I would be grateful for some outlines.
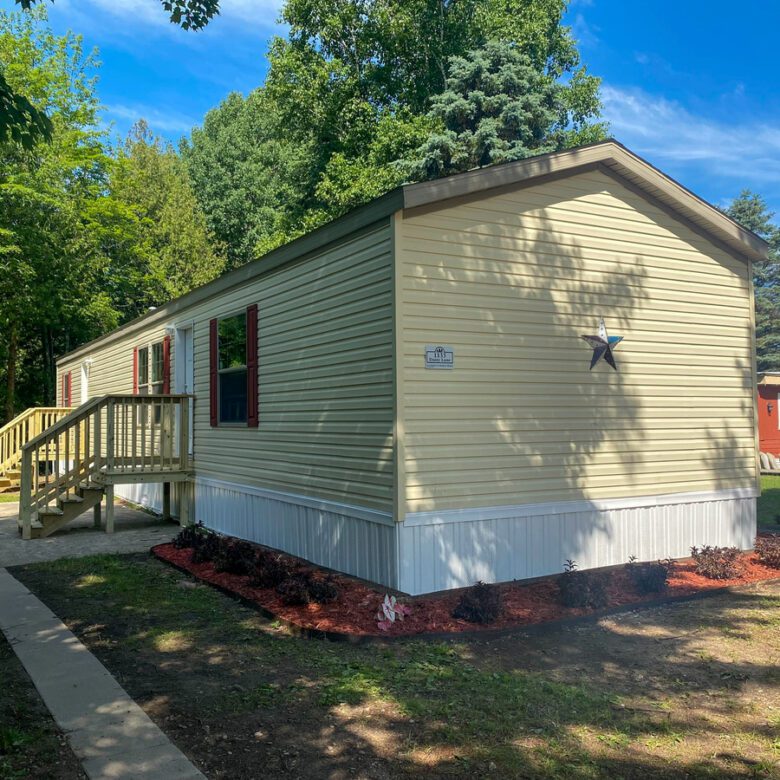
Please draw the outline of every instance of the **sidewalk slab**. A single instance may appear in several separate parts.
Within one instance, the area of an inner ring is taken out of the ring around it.
[[[63,731],[88,776],[94,780],[203,780],[203,776],[132,699],[99,661],[48,608],[6,570],[0,568],[0,627],[29,675],[57,724]]]

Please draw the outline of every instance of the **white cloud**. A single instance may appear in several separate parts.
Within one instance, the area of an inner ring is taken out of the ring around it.
[[[184,114],[176,112],[163,112],[151,106],[114,104],[105,107],[104,113],[108,119],[116,120],[123,127],[130,126],[141,119],[146,120],[153,132],[166,136],[187,134],[199,121]]]
[[[170,22],[169,15],[162,6],[161,0],[57,0],[55,10],[77,18],[81,28],[104,27],[105,23],[123,25],[110,30],[115,34],[130,34],[139,28],[154,29],[160,32],[182,32],[179,28]],[[219,13],[205,30],[198,33],[188,31],[187,36],[195,37],[218,28],[240,24],[244,27],[270,29],[275,26],[284,0],[221,0]]]
[[[605,118],[610,122],[612,135],[635,151],[650,157],[659,164],[672,162],[676,167],[693,166],[700,168],[703,173],[725,179],[771,184],[775,188],[780,180],[780,129],[766,121],[750,121],[737,119],[726,121],[694,114],[679,103],[635,89],[625,89],[604,85],[602,91]]]
[[[594,25],[589,24],[582,13],[577,13],[574,18],[571,24],[573,35],[581,47],[596,47],[599,43],[599,38],[598,33],[600,28]]]

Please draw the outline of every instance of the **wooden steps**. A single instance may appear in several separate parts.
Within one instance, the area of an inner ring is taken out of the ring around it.
[[[61,495],[57,498],[56,506],[49,506],[39,509],[37,513],[38,522],[33,524],[31,538],[45,538],[58,530],[88,510],[93,509],[100,504],[105,493],[104,489],[91,483],[77,486],[75,494]]]

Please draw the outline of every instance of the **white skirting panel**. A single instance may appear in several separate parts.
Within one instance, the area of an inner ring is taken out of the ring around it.
[[[140,483],[136,484],[119,484],[115,486],[115,496],[122,498],[158,513],[162,513],[163,497],[163,487],[162,483]]]
[[[317,564],[397,589],[396,527],[390,514],[373,510],[206,478],[197,478],[195,486],[195,518],[216,531],[288,552]]]
[[[573,559],[581,569],[626,563],[632,554],[640,560],[688,557],[691,546],[714,545],[752,549],[756,531],[755,490],[749,489],[595,502],[586,501],[410,514],[399,528],[400,589],[412,595],[466,586],[478,581],[497,582],[529,578],[561,572],[567,559]]]

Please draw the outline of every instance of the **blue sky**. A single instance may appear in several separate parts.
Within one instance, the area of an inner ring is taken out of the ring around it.
[[[780,4],[763,0],[745,0],[737,7],[719,0],[689,0],[637,2],[622,0],[572,0],[567,19],[580,43],[583,59],[591,72],[602,77],[605,112],[615,137],[709,201],[722,206],[745,186],[763,194],[774,210],[780,212],[780,93],[776,86],[775,34],[780,26]],[[56,0],[50,11],[51,24],[59,33],[68,28],[83,34],[87,47],[98,46],[101,62],[99,92],[105,107],[105,119],[121,134],[139,117],[145,117],[157,132],[174,140],[200,122],[205,112],[234,89],[245,93],[262,82],[267,65],[265,56],[270,38],[281,31],[276,22],[281,0],[222,0],[222,14],[203,33],[187,33],[169,24],[157,0]],[[12,8],[12,0],[0,0],[0,7]]]

